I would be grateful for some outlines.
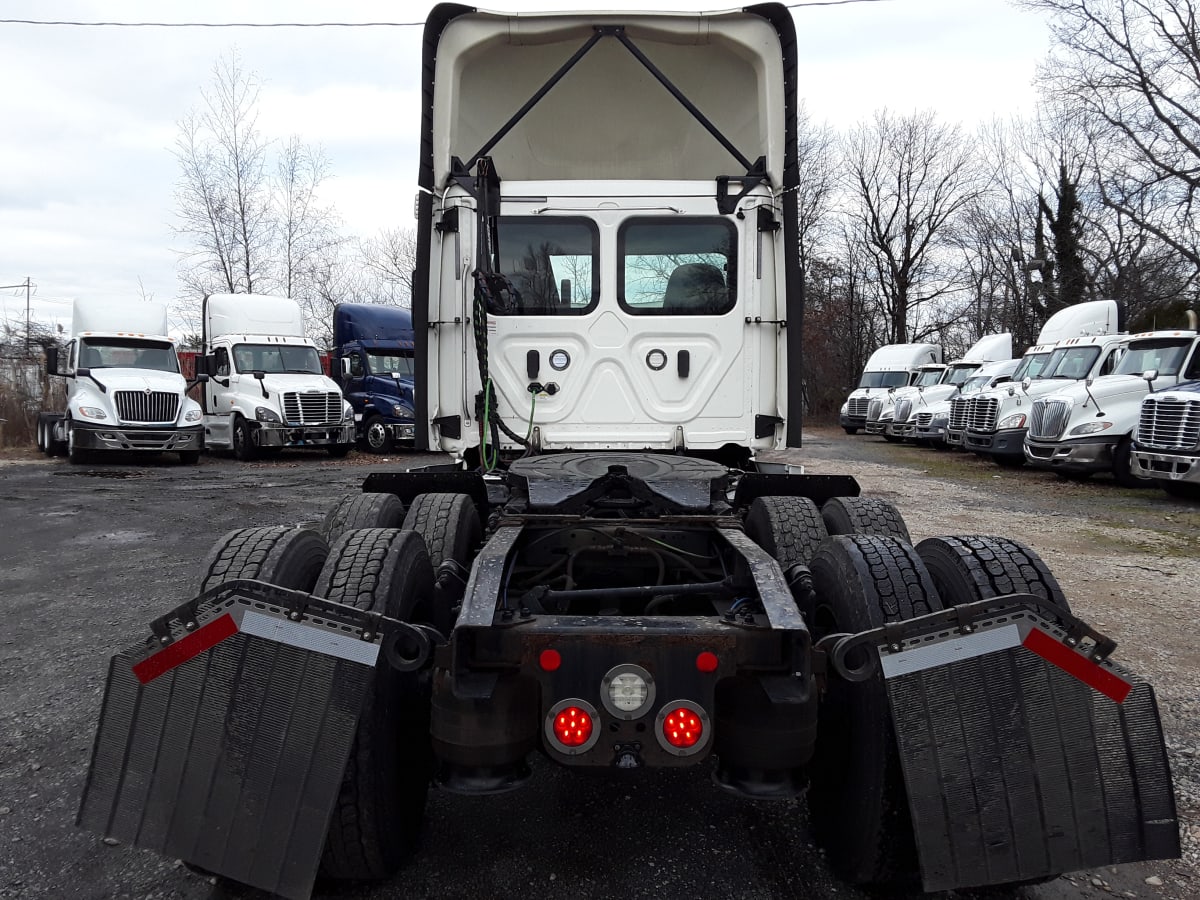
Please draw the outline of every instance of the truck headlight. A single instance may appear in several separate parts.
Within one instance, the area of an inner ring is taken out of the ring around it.
[[[277,412],[271,408],[259,406],[255,408],[255,419],[260,422],[275,423],[281,423],[282,420]]]
[[[79,409],[80,414],[87,418],[102,420],[107,418],[105,411],[99,408],[87,406],[81,406]]]
[[[848,413],[848,402],[842,405],[840,409],[840,414],[844,416]]]
[[[1093,434],[1111,428],[1114,423],[1107,421],[1095,421],[1082,424],[1070,430],[1069,435],[1073,436]]]
[[[194,422],[199,421],[202,417],[202,410],[198,409],[190,409],[185,413],[184,420],[187,422]]]
[[[413,409],[405,404],[398,403],[393,406],[393,413],[396,417],[403,418],[413,418]]]
[[[1016,429],[1025,427],[1026,417],[1025,413],[1019,413],[1009,416],[1000,421],[997,426],[997,430]]]
[[[930,428],[937,429],[944,429],[948,427],[948,416],[942,416],[940,417],[934,417],[930,422]]]
[[[343,412],[343,422],[354,422],[355,417],[353,408],[349,402],[345,402]]]

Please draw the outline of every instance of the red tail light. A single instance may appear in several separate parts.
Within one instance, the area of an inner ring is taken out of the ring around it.
[[[555,738],[564,746],[574,748],[583,746],[590,739],[593,729],[593,718],[587,711],[575,706],[569,706],[557,713],[554,719],[552,728]]]
[[[691,709],[684,707],[678,707],[669,711],[663,720],[662,726],[663,736],[668,744],[678,749],[689,749],[697,745],[704,735],[704,724],[699,715]]]

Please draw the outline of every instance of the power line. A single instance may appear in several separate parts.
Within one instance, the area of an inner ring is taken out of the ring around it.
[[[172,22],[150,21],[130,22],[110,21],[46,20],[18,19],[0,19],[0,24],[81,27],[146,28],[337,28],[422,27],[425,22],[197,22]],[[790,9],[799,9],[809,7],[825,7],[868,3],[893,2],[893,0],[810,0],[785,5]]]

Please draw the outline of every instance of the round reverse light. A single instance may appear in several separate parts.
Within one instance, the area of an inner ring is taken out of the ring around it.
[[[557,371],[563,371],[570,365],[570,356],[567,351],[560,349],[556,349],[550,353],[549,360],[550,366]]]
[[[545,731],[551,745],[560,752],[571,755],[584,753],[595,745],[600,735],[598,715],[596,709],[588,702],[576,697],[558,702],[551,709],[545,721]]]
[[[653,677],[644,668],[631,664],[621,664],[611,669],[603,678],[600,695],[605,708],[615,717],[628,720],[640,717],[649,710],[655,695],[655,687]]]
[[[701,750],[708,741],[711,729],[709,717],[699,705],[687,700],[677,700],[663,706],[657,717],[655,733],[660,745],[668,752],[680,756],[693,754]]]

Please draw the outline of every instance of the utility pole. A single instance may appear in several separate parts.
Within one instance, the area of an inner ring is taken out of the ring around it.
[[[24,282],[19,284],[7,285],[0,286],[0,290],[7,289],[24,288],[26,293],[26,323],[25,346],[26,352],[28,352],[30,344],[31,314],[31,279],[28,275]]]

